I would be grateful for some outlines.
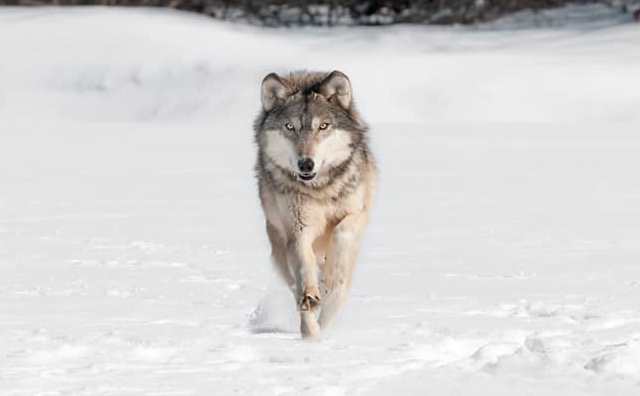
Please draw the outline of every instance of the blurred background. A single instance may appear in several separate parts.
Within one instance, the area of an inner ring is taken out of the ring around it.
[[[0,4],[9,5],[88,5],[165,7],[185,10],[208,15],[218,19],[247,22],[267,26],[325,26],[348,25],[382,25],[398,23],[435,24],[471,24],[490,21],[515,12],[525,10],[538,11],[550,9],[570,4],[599,4],[639,18],[640,1],[636,0],[399,0],[214,0],[0,0]]]

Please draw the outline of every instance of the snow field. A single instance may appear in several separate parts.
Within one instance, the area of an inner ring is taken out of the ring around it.
[[[338,395],[438,394],[635,395],[640,388],[640,187],[639,170],[640,30],[619,20],[535,29],[512,29],[508,24],[478,29],[407,27],[318,30],[262,30],[166,11],[103,9],[0,9],[0,395],[201,395],[205,394]],[[258,84],[265,73],[299,68],[344,70],[352,79],[356,101],[371,124],[371,137],[381,168],[380,189],[348,305],[333,330],[316,344],[299,341],[294,303],[273,275],[252,173],[254,157],[251,122],[258,108]]]

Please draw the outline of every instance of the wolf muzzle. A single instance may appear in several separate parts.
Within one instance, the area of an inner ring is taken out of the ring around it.
[[[315,165],[314,161],[311,158],[305,157],[299,160],[297,165],[299,169],[299,178],[305,181],[310,181],[315,177],[315,173],[313,172]]]

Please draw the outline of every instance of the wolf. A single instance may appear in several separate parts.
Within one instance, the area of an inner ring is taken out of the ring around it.
[[[258,148],[256,166],[259,196],[266,220],[266,231],[271,246],[272,260],[277,271],[293,293],[300,313],[300,330],[303,338],[315,338],[329,325],[346,298],[350,286],[361,239],[369,218],[377,176],[377,168],[368,143],[368,127],[356,109],[350,79],[340,71],[327,72],[293,72],[283,76],[273,73],[264,77],[261,86],[261,110],[254,123],[255,141]]]

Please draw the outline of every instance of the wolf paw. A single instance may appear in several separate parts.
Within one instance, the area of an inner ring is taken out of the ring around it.
[[[317,287],[309,287],[311,288],[306,288],[300,301],[300,311],[306,311],[310,310],[316,306],[320,303],[320,293]]]

